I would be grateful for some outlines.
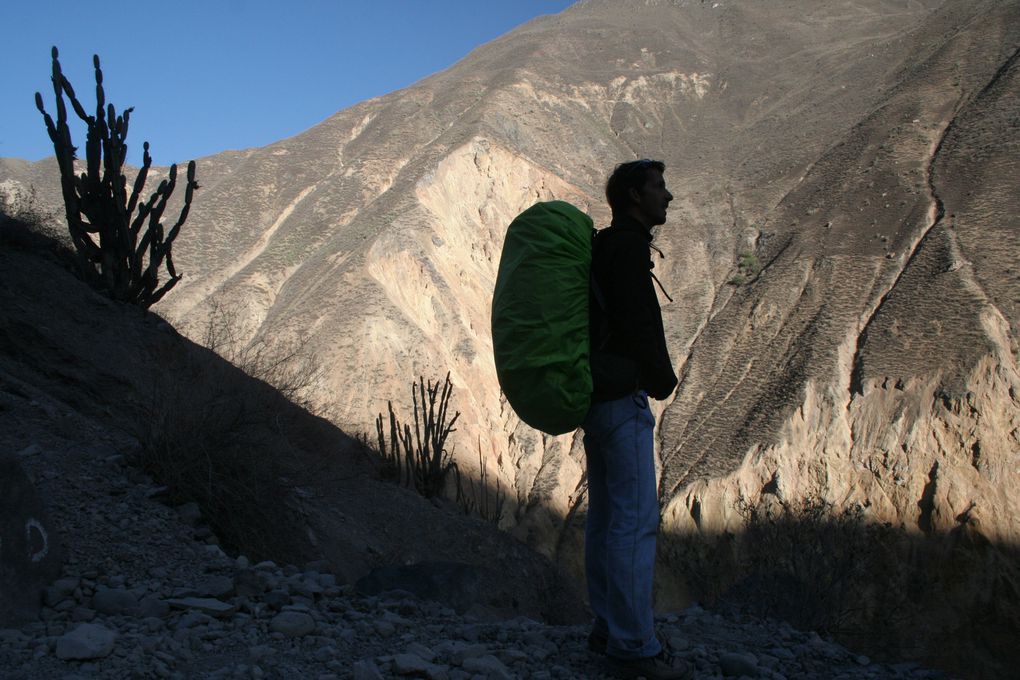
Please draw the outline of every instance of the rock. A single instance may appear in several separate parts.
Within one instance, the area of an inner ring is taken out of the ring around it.
[[[0,455],[0,558],[0,626],[31,620],[37,616],[41,607],[43,590],[60,574],[62,567],[62,554],[58,537],[52,526],[34,486],[22,467],[17,455],[2,451]]]
[[[166,626],[162,618],[148,617],[141,620],[141,624],[150,632],[155,632],[160,630]]]
[[[99,587],[93,597],[92,608],[101,613],[111,615],[125,615],[137,613],[139,608],[138,597],[132,592],[127,589]]]
[[[383,637],[389,637],[396,633],[396,628],[393,623],[385,620],[379,620],[375,622],[373,627],[377,634]]]
[[[17,456],[20,458],[26,458],[40,454],[43,450],[42,447],[35,443],[33,443],[17,452]]]
[[[138,615],[142,618],[151,618],[149,617],[161,618],[167,615],[170,610],[169,604],[161,598],[154,596],[147,596],[140,601],[138,609]]]
[[[756,677],[760,676],[760,671],[757,658],[753,654],[743,653],[724,652],[719,655],[719,664],[724,675],[737,677],[741,676]]]
[[[670,648],[675,652],[683,651],[688,649],[690,645],[689,641],[686,637],[678,636],[672,636],[668,642]]]
[[[304,571],[306,572],[325,573],[331,571],[332,566],[329,560],[320,559],[307,562],[304,567]]]
[[[169,575],[169,571],[166,567],[162,566],[158,566],[148,569],[148,575],[155,579],[162,580],[166,579]]]
[[[219,545],[207,545],[201,545],[201,549],[205,556],[212,559],[215,565],[220,568],[233,565],[233,561],[225,554]]]
[[[18,643],[26,641],[30,639],[26,634],[19,630],[15,629],[0,629],[0,643],[8,644],[11,643]]]
[[[432,662],[436,659],[436,654],[433,650],[418,642],[413,642],[406,647],[406,653],[415,655],[428,662]]]
[[[186,598],[174,598],[167,601],[170,607],[178,609],[192,609],[216,617],[224,617],[229,616],[237,611],[236,606],[213,598],[206,598],[188,597]]]
[[[154,485],[146,490],[145,495],[147,498],[156,499],[165,499],[169,494],[170,490],[168,486]]]
[[[316,627],[314,619],[309,615],[301,612],[291,611],[284,611],[274,617],[270,624],[270,631],[281,633],[288,637],[298,637],[306,635],[313,632]]]
[[[367,660],[362,660],[354,663],[352,667],[352,676],[353,680],[383,680],[383,676],[374,662]]]
[[[469,672],[483,675],[490,679],[501,680],[513,680],[513,676],[502,662],[494,656],[490,655],[467,658],[462,665],[463,669]]]
[[[74,578],[63,578],[56,581],[50,586],[45,589],[44,596],[44,601],[47,606],[53,607],[72,596],[75,590],[80,585],[80,579]]]
[[[299,576],[295,576],[288,579],[285,584],[288,591],[292,596],[298,596],[313,600],[322,593],[324,589],[317,581]]]
[[[513,665],[513,664],[527,661],[533,657],[532,651],[523,651],[519,649],[507,649],[500,652],[499,659],[505,663]],[[541,650],[537,653],[541,656]]]
[[[202,625],[206,625],[213,620],[210,616],[199,611],[192,610],[184,613],[177,622],[176,629],[179,630],[191,628]]]
[[[425,673],[429,665],[425,660],[414,654],[406,653],[395,655],[393,662],[393,671],[399,675],[404,675],[421,674]]]
[[[56,645],[56,654],[58,658],[65,660],[80,660],[101,658],[110,654],[113,650],[116,639],[116,633],[100,625],[89,623],[83,623],[73,630],[58,638]]]
[[[227,598],[233,595],[235,591],[235,582],[233,578],[223,575],[215,575],[207,578],[196,585],[193,589],[193,594],[202,597],[208,597],[220,599]]]
[[[278,651],[274,648],[267,645],[257,645],[249,647],[248,652],[249,656],[256,661],[275,655]]]
[[[238,571],[234,580],[236,594],[248,596],[258,596],[270,589],[273,580],[264,572],[242,567]]]
[[[266,594],[263,600],[269,606],[275,609],[280,609],[290,604],[292,598],[288,592],[283,590],[273,590]]]
[[[455,664],[462,665],[468,659],[481,657],[489,654],[489,647],[483,644],[470,644],[460,641],[455,641],[451,643],[449,650],[449,655],[451,659]]]
[[[88,622],[93,620],[96,615],[96,611],[92,609],[83,606],[79,606],[74,608],[71,614],[71,620],[77,622]]]

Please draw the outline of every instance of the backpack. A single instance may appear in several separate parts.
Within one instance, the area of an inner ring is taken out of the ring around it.
[[[569,432],[580,426],[590,407],[593,383],[590,362],[589,305],[592,244],[595,231],[592,219],[573,205],[562,201],[536,203],[516,217],[507,229],[494,290],[491,317],[494,358],[500,387],[516,414],[531,427],[553,435]]]

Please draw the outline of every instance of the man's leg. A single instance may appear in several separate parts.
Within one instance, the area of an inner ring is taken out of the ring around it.
[[[642,394],[605,403],[607,413],[603,414],[602,423],[607,425],[597,445],[605,461],[605,483],[608,524],[605,540],[605,619],[608,624],[609,641],[606,653],[616,658],[629,659],[656,656],[662,649],[655,635],[652,602],[652,584],[659,513],[655,476],[653,439],[654,419]]]

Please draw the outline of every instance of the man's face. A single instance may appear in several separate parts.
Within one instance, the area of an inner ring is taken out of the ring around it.
[[[666,212],[669,204],[673,197],[666,187],[663,174],[654,168],[648,168],[646,172],[646,181],[639,189],[631,191],[631,195],[634,200],[633,213],[647,228],[664,224],[666,220]]]

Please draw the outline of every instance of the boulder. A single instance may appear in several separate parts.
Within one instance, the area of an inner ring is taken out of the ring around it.
[[[139,607],[139,601],[137,595],[132,591],[121,588],[109,588],[101,586],[95,592],[92,605],[94,609],[101,613],[111,615],[126,615],[137,614]]]
[[[281,633],[288,637],[300,637],[313,632],[316,627],[314,619],[306,613],[294,611],[284,611],[274,617],[270,623],[270,631]]]
[[[14,453],[0,451],[0,628],[36,618],[42,605],[42,592],[61,574],[62,558],[57,532],[46,515],[39,495]]]
[[[114,632],[98,624],[84,623],[57,639],[55,652],[58,658],[66,660],[80,660],[101,658],[110,654],[114,647],[116,636]]]

